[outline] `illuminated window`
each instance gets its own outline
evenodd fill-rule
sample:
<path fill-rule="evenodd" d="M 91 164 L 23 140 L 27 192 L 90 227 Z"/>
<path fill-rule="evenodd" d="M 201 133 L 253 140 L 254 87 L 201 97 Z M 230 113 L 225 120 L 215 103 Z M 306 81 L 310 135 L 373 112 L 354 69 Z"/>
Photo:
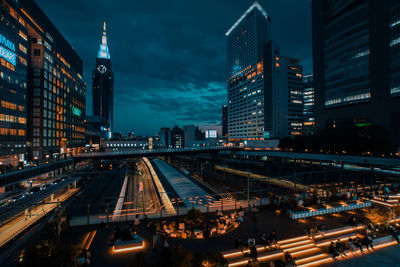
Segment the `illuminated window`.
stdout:
<path fill-rule="evenodd" d="M 19 50 L 26 54 L 27 54 L 27 48 L 21 44 L 19 44 Z"/>
<path fill-rule="evenodd" d="M 20 30 L 19 32 L 19 36 L 21 37 L 26 41 L 28 41 L 27 35 L 25 34 Z"/>
<path fill-rule="evenodd" d="M 19 19 L 19 23 L 25 27 L 26 25 L 25 21 L 20 15 Z"/>
<path fill-rule="evenodd" d="M 21 57 L 19 57 L 19 59 L 21 63 L 22 64 L 26 66 L 27 66 L 27 60 L 25 58 Z"/>
<path fill-rule="evenodd" d="M 278 63 L 276 63 L 276 67 L 278 67 L 279 69 L 280 64 Z"/>

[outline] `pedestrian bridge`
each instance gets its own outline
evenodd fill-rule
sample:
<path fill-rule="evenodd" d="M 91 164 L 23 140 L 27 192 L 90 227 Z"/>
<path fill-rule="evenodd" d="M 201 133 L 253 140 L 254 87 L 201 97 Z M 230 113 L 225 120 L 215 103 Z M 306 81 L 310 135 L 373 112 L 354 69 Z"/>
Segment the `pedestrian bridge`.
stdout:
<path fill-rule="evenodd" d="M 91 159 L 95 160 L 106 159 L 124 159 L 138 157 L 146 157 L 163 156 L 185 154 L 190 154 L 213 153 L 218 153 L 221 151 L 227 151 L 238 150 L 238 147 L 229 147 L 220 146 L 216 147 L 206 147 L 186 148 L 182 148 L 178 149 L 174 148 L 169 149 L 139 150 L 118 151 L 104 152 L 99 152 L 83 153 L 73 157 L 76 159 Z"/>

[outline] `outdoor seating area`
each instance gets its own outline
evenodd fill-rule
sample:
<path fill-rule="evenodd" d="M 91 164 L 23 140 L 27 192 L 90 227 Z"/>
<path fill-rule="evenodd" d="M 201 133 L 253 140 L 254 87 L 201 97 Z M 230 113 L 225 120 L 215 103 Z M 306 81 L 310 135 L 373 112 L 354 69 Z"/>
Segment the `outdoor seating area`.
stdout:
<path fill-rule="evenodd" d="M 341 259 L 345 259 L 348 256 L 358 256 L 373 252 L 379 248 L 391 246 L 397 243 L 392 236 L 382 230 L 378 230 L 376 226 L 359 224 L 355 226 L 337 228 L 328 230 L 313 236 L 305 235 L 277 241 L 278 246 L 266 245 L 261 238 L 256 238 L 255 241 L 247 246 L 243 246 L 223 253 L 224 258 L 228 261 L 228 266 L 248 266 L 253 262 L 266 264 L 270 263 L 281 266 L 315 266 Z"/>
<path fill-rule="evenodd" d="M 371 201 L 355 201 L 347 202 L 341 201 L 343 202 L 329 204 L 321 205 L 310 207 L 306 207 L 295 210 L 289 210 L 288 212 L 290 219 L 302 219 L 317 216 L 330 214 L 366 208 L 371 207 Z"/>
<path fill-rule="evenodd" d="M 217 210 L 214 217 L 206 219 L 198 210 L 192 210 L 184 217 L 178 220 L 170 220 L 169 222 L 166 220 L 159 222 L 152 222 L 158 232 L 173 238 L 192 239 L 200 239 L 223 235 L 235 229 L 243 222 L 244 211 L 242 209 L 225 214 Z"/>

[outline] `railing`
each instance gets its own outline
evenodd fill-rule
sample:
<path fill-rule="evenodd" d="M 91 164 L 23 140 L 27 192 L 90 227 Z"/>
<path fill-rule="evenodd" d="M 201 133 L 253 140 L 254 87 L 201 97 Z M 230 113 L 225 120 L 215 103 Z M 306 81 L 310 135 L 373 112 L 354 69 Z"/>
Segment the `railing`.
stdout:
<path fill-rule="evenodd" d="M 217 211 L 233 211 L 242 208 L 247 208 L 252 205 L 256 207 L 268 205 L 269 203 L 268 191 L 264 190 L 255 190 L 250 192 L 252 196 L 248 202 L 247 197 L 247 192 L 237 192 L 212 195 L 207 196 L 213 201 L 205 201 L 203 197 L 190 197 L 188 200 L 193 204 L 189 207 L 184 205 L 184 199 L 176 198 L 170 198 L 167 191 L 162 195 L 166 196 L 176 212 L 172 213 L 166 211 L 166 206 L 164 205 L 157 209 L 153 200 L 143 203 L 145 210 L 141 207 L 134 209 L 124 209 L 120 210 L 119 214 L 115 214 L 106 210 L 101 210 L 95 214 L 88 213 L 87 215 L 74 216 L 71 220 L 71 225 L 75 226 L 117 222 L 132 221 L 138 214 L 141 219 L 146 215 L 148 219 L 170 217 L 186 215 L 190 210 L 194 208 L 198 210 L 202 213 L 209 213 Z"/>

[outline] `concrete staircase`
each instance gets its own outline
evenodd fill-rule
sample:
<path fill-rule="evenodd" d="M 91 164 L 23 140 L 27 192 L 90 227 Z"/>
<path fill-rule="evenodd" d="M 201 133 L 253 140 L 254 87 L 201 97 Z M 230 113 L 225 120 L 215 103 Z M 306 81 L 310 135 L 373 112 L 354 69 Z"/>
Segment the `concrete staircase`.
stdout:
<path fill-rule="evenodd" d="M 285 252 L 289 251 L 298 266 L 304 267 L 309 266 L 315 266 L 334 261 L 332 257 L 328 255 L 328 250 L 330 243 L 338 240 L 345 241 L 358 235 L 357 231 L 364 229 L 361 225 L 354 229 L 351 227 L 345 227 L 326 231 L 323 236 L 320 234 L 313 236 L 313 239 L 306 235 L 288 239 L 278 241 L 279 246 L 277 249 L 271 248 L 266 248 L 260 245 L 257 246 L 258 260 L 262 266 L 279 259 L 283 259 Z M 222 254 L 227 259 L 229 267 L 236 266 L 245 266 L 249 260 L 248 254 L 249 252 L 248 248 L 242 252 L 237 250 L 228 251 Z"/>

